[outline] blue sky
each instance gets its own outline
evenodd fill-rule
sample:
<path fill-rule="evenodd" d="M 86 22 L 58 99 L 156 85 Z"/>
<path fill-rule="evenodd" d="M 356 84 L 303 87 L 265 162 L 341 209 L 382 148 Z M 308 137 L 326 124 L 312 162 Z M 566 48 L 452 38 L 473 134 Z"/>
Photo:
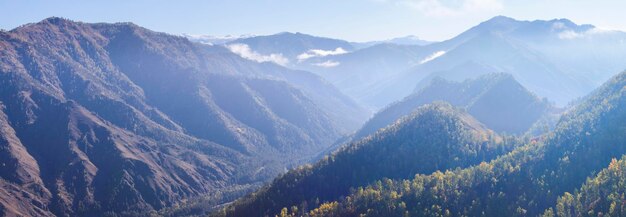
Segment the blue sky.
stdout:
<path fill-rule="evenodd" d="M 626 30 L 626 1 L 620 0 L 209 0 L 205 1 L 195 0 L 162 1 L 158 0 L 110 0 L 106 1 L 94 0 L 85 1 L 71 0 L 43 1 L 25 0 L 0 0 L 0 29 L 11 29 L 25 23 L 36 22 L 50 16 L 58 16 L 86 22 L 112 22 L 129 21 L 153 30 L 177 34 L 181 33 L 218 35 L 235 34 L 271 34 L 285 31 L 298 32 L 357 41 L 376 40 L 408 35 L 415 35 L 428 40 L 444 40 L 496 15 L 503 15 L 523 20 L 567 18 L 579 23 L 593 24 L 602 28 Z"/>

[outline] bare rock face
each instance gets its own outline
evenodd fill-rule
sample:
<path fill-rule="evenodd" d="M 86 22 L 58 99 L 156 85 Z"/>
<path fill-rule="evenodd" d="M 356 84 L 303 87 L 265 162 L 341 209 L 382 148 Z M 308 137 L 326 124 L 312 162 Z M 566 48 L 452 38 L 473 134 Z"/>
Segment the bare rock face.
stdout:
<path fill-rule="evenodd" d="M 0 181 L 0 211 L 7 213 L 12 213 L 18 215 L 43 216 L 52 216 L 52 213 L 49 212 L 44 205 L 50 201 L 51 195 L 49 191 L 45 188 L 40 177 L 40 168 L 35 159 L 28 152 L 17 136 L 15 130 L 8 124 L 7 115 L 3 112 L 4 107 L 0 102 L 0 174 L 2 174 Z"/>
<path fill-rule="evenodd" d="M 230 186 L 247 185 L 265 181 L 292 164 L 304 161 L 329 145 L 342 134 L 355 129 L 367 116 L 366 111 L 348 100 L 335 106 L 344 110 L 333 109 L 333 105 L 346 97 L 319 78 L 307 72 L 289 70 L 278 66 L 247 61 L 219 47 L 211 47 L 193 43 L 184 38 L 151 31 L 129 23 L 111 24 L 85 24 L 58 18 L 49 18 L 38 23 L 25 25 L 7 32 L 0 32 L 0 186 L 0 214 L 33 216 L 87 216 L 111 214 L 140 215 L 169 206 L 181 200 L 217 191 Z M 362 116 L 361 120 L 350 119 L 350 123 L 335 121 L 329 116 L 347 116 L 348 108 Z"/>

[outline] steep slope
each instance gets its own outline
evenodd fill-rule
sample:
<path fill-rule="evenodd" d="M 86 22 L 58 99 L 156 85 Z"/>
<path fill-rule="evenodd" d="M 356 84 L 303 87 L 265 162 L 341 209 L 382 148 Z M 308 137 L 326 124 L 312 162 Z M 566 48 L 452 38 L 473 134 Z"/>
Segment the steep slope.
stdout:
<path fill-rule="evenodd" d="M 20 215 L 43 216 L 53 216 L 53 214 L 46 210 L 42 205 L 50 201 L 51 193 L 45 188 L 43 182 L 40 177 L 40 170 L 39 166 L 32 156 L 28 152 L 17 136 L 15 131 L 9 123 L 8 118 L 4 112 L 5 106 L 0 101 L 0 187 L 0 213 Z M 30 200 L 34 200 L 35 203 L 41 204 L 38 206 L 33 205 Z"/>
<path fill-rule="evenodd" d="M 140 215 L 169 206 L 184 199 L 217 192 L 236 186 L 252 186 L 273 177 L 285 168 L 305 162 L 344 133 L 354 129 L 368 115 L 365 111 L 319 77 L 307 72 L 290 70 L 271 64 L 261 64 L 243 59 L 221 47 L 214 47 L 193 43 L 184 38 L 151 31 L 129 23 L 93 24 L 74 22 L 60 18 L 49 18 L 38 23 L 28 24 L 0 34 L 0 136 L 0 182 L 5 187 L 0 194 L 0 211 L 13 215 L 96 215 L 109 214 Z"/>
<path fill-rule="evenodd" d="M 563 196 L 559 197 L 556 205 L 556 209 L 552 208 L 548 209 L 542 216 L 596 216 L 600 215 L 617 216 L 622 216 L 626 215 L 626 208 L 623 203 L 624 199 L 625 189 L 623 186 L 626 181 L 626 157 L 623 156 L 620 160 L 613 159 L 608 167 L 599 172 L 593 179 L 588 179 L 582 187 L 573 193 L 566 192 Z"/>
<path fill-rule="evenodd" d="M 420 106 L 435 101 L 441 100 L 466 109 L 474 117 L 489 128 L 499 132 L 504 132 L 514 134 L 522 133 L 529 129 L 537 120 L 551 111 L 552 107 L 548 102 L 540 99 L 520 85 L 510 74 L 487 74 L 475 79 L 461 82 L 453 82 L 438 78 L 432 80 L 430 84 L 399 102 L 392 104 L 375 115 L 355 134 L 354 138 L 362 138 L 375 132 L 379 129 L 391 124 L 401 117 L 410 113 Z"/>
<path fill-rule="evenodd" d="M 307 116 L 308 123 L 287 121 L 280 125 L 288 130 L 276 136 L 302 142 L 298 144 L 288 141 L 284 144 L 276 143 L 267 140 L 260 131 L 265 129 L 248 125 L 233 114 L 225 107 L 224 103 L 238 103 L 251 105 L 235 109 L 241 109 L 240 113 L 257 114 L 270 124 L 281 123 L 274 120 L 281 115 L 273 112 L 261 112 L 267 107 L 266 102 L 258 100 L 258 91 L 245 83 L 264 82 L 262 71 L 252 71 L 236 65 L 248 63 L 233 56 L 226 56 L 203 59 L 203 55 L 219 56 L 219 53 L 208 53 L 201 47 L 197 47 L 183 38 L 173 38 L 167 35 L 156 35 L 143 42 L 144 32 L 121 25 L 118 29 L 106 28 L 106 37 L 112 39 L 107 45 L 113 63 L 144 91 L 147 99 L 161 111 L 177 121 L 193 136 L 217 142 L 245 152 L 255 152 L 272 150 L 264 147 L 272 144 L 284 147 L 279 151 L 284 151 L 290 148 L 288 145 L 321 145 L 332 140 L 333 135 L 337 135 L 329 118 L 297 90 L 287 88 L 288 93 L 293 93 L 294 97 L 284 99 L 286 104 L 297 104 L 300 109 L 317 109 L 301 115 Z M 319 138 L 310 138 L 301 131 L 331 135 L 326 141 L 314 140 Z M 220 84 L 221 76 L 234 77 L 230 85 L 222 85 L 220 89 L 213 86 Z M 219 98 L 219 94 L 235 94 L 240 97 L 226 98 Z M 268 81 L 271 85 L 286 86 L 288 83 Z M 163 40 L 171 40 L 173 43 L 155 43 Z M 152 43 L 166 47 L 151 47 Z M 244 78 L 247 76 L 254 76 L 257 78 Z M 322 127 L 323 123 L 331 128 Z M 157 51 L 145 53 L 153 49 Z M 180 62 L 177 58 L 184 58 Z"/>
<path fill-rule="evenodd" d="M 260 64 L 253 70 L 265 75 L 268 74 L 276 78 L 287 81 L 288 83 L 304 92 L 306 96 L 310 98 L 322 111 L 327 114 L 341 133 L 350 133 L 356 130 L 371 116 L 371 112 L 369 111 L 354 100 L 341 92 L 334 86 L 319 76 L 307 71 L 295 70 L 290 70 L 286 68 L 278 66 L 274 64 L 264 63 L 266 64 Z M 220 55 L 234 55 L 230 53 L 227 54 L 220 51 Z"/>
<path fill-rule="evenodd" d="M 136 135 L 105 122 L 72 101 L 61 102 L 33 89 L 31 101 L 36 107 L 30 114 L 33 119 L 15 114 L 21 110 L 21 105 L 11 104 L 7 106 L 8 122 L 13 123 L 16 137 L 11 140 L 21 142 L 29 154 L 21 153 L 19 149 L 9 149 L 10 155 L 24 154 L 20 158 L 35 167 L 35 174 L 29 177 L 32 181 L 12 178 L 11 171 L 2 171 L 2 179 L 18 184 L 23 183 L 22 190 L 34 195 L 31 199 L 24 198 L 19 194 L 11 194 L 2 200 L 15 200 L 30 204 L 16 207 L 9 204 L 10 209 L 19 208 L 18 213 L 24 213 L 23 209 L 41 208 L 56 215 L 93 215 L 109 211 L 123 212 L 133 210 L 140 213 L 167 206 L 180 199 L 210 191 L 227 185 L 236 172 L 236 165 L 244 162 L 245 157 L 215 144 L 172 133 L 160 136 L 167 138 L 157 141 Z M 17 169 L 33 169 L 23 165 Z"/>
<path fill-rule="evenodd" d="M 350 189 L 368 184 L 384 177 L 395 178 L 408 178 L 421 173 L 429 173 L 435 170 L 469 166 L 494 157 L 509 150 L 511 141 L 505 141 L 483 126 L 469 115 L 444 103 L 423 106 L 397 123 L 388 127 L 375 135 L 351 144 L 311 166 L 305 166 L 289 172 L 273 181 L 270 185 L 253 194 L 243 198 L 221 211 L 218 215 L 233 216 L 262 216 L 277 213 L 284 207 L 301 206 L 302 210 L 317 206 L 320 202 L 337 199 L 349 193 Z"/>
<path fill-rule="evenodd" d="M 626 71 L 609 81 L 585 99 L 584 102 L 562 117 L 556 130 L 546 138 L 545 142 L 535 142 L 519 148 L 491 162 L 466 169 L 460 169 L 444 173 L 438 172 L 431 175 L 420 175 L 411 180 L 386 180 L 384 184 L 371 186 L 362 191 L 358 191 L 338 202 L 324 204 L 309 213 L 312 216 L 358 216 L 362 214 L 377 216 L 427 215 L 478 216 L 534 216 L 542 214 L 547 209 L 557 210 L 562 209 L 562 202 L 557 207 L 557 197 L 567 192 L 573 192 L 591 176 L 605 167 L 613 159 L 626 154 L 626 133 L 624 124 L 626 119 Z"/>

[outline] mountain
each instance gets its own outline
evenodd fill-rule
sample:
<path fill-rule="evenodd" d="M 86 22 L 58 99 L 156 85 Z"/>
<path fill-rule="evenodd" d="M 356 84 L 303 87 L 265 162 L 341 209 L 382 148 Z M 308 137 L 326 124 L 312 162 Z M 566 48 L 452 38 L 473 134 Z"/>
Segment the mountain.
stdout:
<path fill-rule="evenodd" d="M 389 43 L 403 45 L 421 45 L 421 46 L 429 44 L 434 42 L 424 40 L 419 38 L 418 36 L 410 35 L 407 36 L 394 38 L 387 40 L 383 41 L 386 43 Z"/>
<path fill-rule="evenodd" d="M 186 34 L 182 34 L 182 36 L 190 40 L 191 41 L 205 44 L 210 45 L 221 45 L 240 39 L 255 37 L 255 35 L 232 35 L 218 36 L 208 35 Z"/>
<path fill-rule="evenodd" d="M 622 204 L 624 192 L 623 183 L 626 182 L 626 156 L 622 156 L 620 160 L 613 159 L 608 167 L 599 172 L 593 179 L 588 179 L 582 187 L 572 193 L 567 192 L 558 198 L 556 209 L 552 208 L 548 209 L 544 212 L 543 216 L 565 216 L 569 215 L 578 216 L 609 215 L 607 216 L 622 216 L 626 214 L 625 208 Z"/>
<path fill-rule="evenodd" d="M 620 61 L 626 57 L 626 33 L 618 31 L 608 31 L 589 25 L 578 25 L 566 19 L 522 21 L 500 16 L 484 22 L 450 39 L 421 46 L 408 46 L 403 50 L 395 49 L 393 53 L 386 49 L 373 50 L 361 49 L 341 55 L 320 57 L 315 63 L 335 63 L 326 67 L 310 67 L 306 69 L 324 77 L 343 91 L 374 111 L 382 108 L 411 94 L 418 84 L 427 85 L 432 78 L 439 77 L 454 81 L 461 81 L 490 73 L 499 72 L 510 74 L 525 87 L 541 97 L 546 97 L 561 107 L 570 101 L 587 94 L 618 72 L 626 68 L 626 64 Z M 354 67 L 345 59 L 358 58 Z M 405 55 L 411 58 L 396 59 L 397 55 Z M 356 78 L 357 82 L 350 82 L 352 78 Z"/>
<path fill-rule="evenodd" d="M 224 44 L 227 48 L 245 58 L 260 62 L 273 62 L 294 69 L 314 72 L 323 77 L 334 85 L 340 87 L 342 91 L 363 105 L 364 101 L 371 111 L 378 109 L 368 104 L 368 95 L 372 90 L 367 89 L 375 87 L 376 83 L 394 76 L 425 57 L 426 53 L 420 53 L 416 44 L 424 45 L 430 43 L 413 36 L 409 36 L 382 41 L 359 43 L 353 43 L 342 40 L 320 37 L 299 33 L 286 32 L 273 35 L 250 37 L 234 40 Z"/>
<path fill-rule="evenodd" d="M 379 44 L 352 52 L 344 54 L 315 57 L 310 59 L 299 66 L 302 69 L 314 72 L 321 76 L 339 88 L 345 93 L 358 101 L 362 104 L 368 106 L 371 110 L 375 111 L 390 102 L 386 99 L 372 99 L 372 92 L 382 92 L 380 84 L 383 81 L 392 80 L 399 75 L 410 66 L 416 64 L 430 53 L 422 52 L 420 46 L 411 45 Z M 331 65 L 307 64 L 308 63 L 333 63 L 336 65 Z"/>
<path fill-rule="evenodd" d="M 611 79 L 584 99 L 582 103 L 569 111 L 561 118 L 556 130 L 543 138 L 536 140 L 490 162 L 468 168 L 442 172 L 436 172 L 430 175 L 416 175 L 414 179 L 396 180 L 388 179 L 358 190 L 338 201 L 324 203 L 308 212 L 308 216 L 357 216 L 361 215 L 382 216 L 439 216 L 443 215 L 456 216 L 535 216 L 539 215 L 554 216 L 554 209 L 560 217 L 585 209 L 583 215 L 596 215 L 596 210 L 610 213 L 621 212 L 621 200 L 608 195 L 618 196 L 611 190 L 620 188 L 609 183 L 619 178 L 619 174 L 609 175 L 610 171 L 620 171 L 621 164 L 614 159 L 626 155 L 626 130 L 625 122 L 616 120 L 626 120 L 626 71 Z M 578 207 L 576 203 L 590 206 L 588 210 L 583 207 Z M 574 192 L 575 198 L 567 192 Z M 283 209 L 287 215 L 289 210 Z"/>
<path fill-rule="evenodd" d="M 229 49 L 245 58 L 261 62 L 273 62 L 294 69 L 314 72 L 338 87 L 347 95 L 374 111 L 389 102 L 385 101 L 378 103 L 370 102 L 371 94 L 374 90 L 379 89 L 379 82 L 393 78 L 411 66 L 417 63 L 431 53 L 422 52 L 419 46 L 409 42 L 419 40 L 414 37 L 409 36 L 381 42 L 374 42 L 361 44 L 349 42 L 342 40 L 320 37 L 299 33 L 292 33 L 286 32 L 273 35 L 245 38 L 232 41 L 224 45 Z"/>
<path fill-rule="evenodd" d="M 419 45 L 421 46 L 430 44 L 435 42 L 424 40 L 414 35 L 406 35 L 408 36 L 394 38 L 385 40 L 378 41 L 358 42 L 354 42 L 352 43 L 354 47 L 358 49 L 365 48 L 376 45 L 381 44 L 386 44 L 407 45 Z"/>
<path fill-rule="evenodd" d="M 583 96 L 611 77 L 613 73 L 625 69 L 626 65 L 620 64 L 616 60 L 626 58 L 625 46 L 622 42 L 626 37 L 626 33 L 615 31 L 605 31 L 590 25 L 577 25 L 567 19 L 558 19 L 547 21 L 519 21 L 505 17 L 496 17 L 471 29 L 452 39 L 433 46 L 438 50 L 444 51 L 445 55 L 421 65 L 416 66 L 406 72 L 402 79 L 412 78 L 419 80 L 426 76 L 436 75 L 445 78 L 458 81 L 476 76 L 491 71 L 468 72 L 464 74 L 448 72 L 456 66 L 471 63 L 480 64 L 501 72 L 510 73 L 523 85 L 540 96 L 549 98 L 559 105 L 564 105 L 573 99 Z"/>
<path fill-rule="evenodd" d="M 306 212 L 307 207 L 312 208 L 324 201 L 336 200 L 349 193 L 351 189 L 368 184 L 385 177 L 396 179 L 410 178 L 417 174 L 433 172 L 437 170 L 470 166 L 491 159 L 513 148 L 514 141 L 500 137 L 486 128 L 468 114 L 445 103 L 436 103 L 423 106 L 401 120 L 374 135 L 352 143 L 320 161 L 313 166 L 307 165 L 291 171 L 274 180 L 271 184 L 252 194 L 242 198 L 218 213 L 219 215 L 232 216 L 260 216 L 277 214 L 284 207 L 301 206 L 301 210 Z"/>
<path fill-rule="evenodd" d="M 233 49 L 237 49 L 241 47 L 232 47 L 239 45 L 247 46 L 249 52 L 263 56 L 272 56 L 276 58 L 284 58 L 284 65 L 291 66 L 295 69 L 303 61 L 313 57 L 321 56 L 342 54 L 354 50 L 352 44 L 346 41 L 342 40 L 314 36 L 301 33 L 296 33 L 284 32 L 273 35 L 244 38 L 232 41 L 226 45 Z"/>
<path fill-rule="evenodd" d="M 462 82 L 449 81 L 439 78 L 432 79 L 430 84 L 411 95 L 398 102 L 392 104 L 377 113 L 355 134 L 354 138 L 363 138 L 394 122 L 403 116 L 409 114 L 419 106 L 441 100 L 448 102 L 455 106 L 463 107 L 480 122 L 499 133 L 520 134 L 525 132 L 542 117 L 555 112 L 554 108 L 547 102 L 539 98 L 527 90 L 510 75 L 501 73 L 484 75 L 474 79 L 468 79 Z"/>
<path fill-rule="evenodd" d="M 259 63 L 244 59 L 220 46 L 209 46 L 191 42 L 185 38 L 151 31 L 130 23 L 94 24 L 75 22 L 60 18 L 49 18 L 37 23 L 27 24 L 12 30 L 0 32 L 0 185 L 0 212 L 7 215 L 46 216 L 143 215 L 172 205 L 186 199 L 206 195 L 216 195 L 229 189 L 248 190 L 273 177 L 286 168 L 305 162 L 342 135 L 356 129 L 368 115 L 366 111 L 321 78 L 309 72 L 292 70 L 269 63 Z"/>

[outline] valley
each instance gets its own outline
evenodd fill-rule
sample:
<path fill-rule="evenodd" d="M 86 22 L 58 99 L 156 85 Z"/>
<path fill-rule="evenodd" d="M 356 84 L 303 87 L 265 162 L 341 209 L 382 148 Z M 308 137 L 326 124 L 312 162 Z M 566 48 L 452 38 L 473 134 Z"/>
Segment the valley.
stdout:
<path fill-rule="evenodd" d="M 0 32 L 0 216 L 582 216 L 625 216 L 623 187 L 626 149 L 626 33 L 560 19 L 527 21 L 496 15 L 446 40 L 434 41 L 412 36 L 357 42 L 296 32 L 218 36 L 158 32 L 131 22 L 90 22 L 52 17 Z"/>

